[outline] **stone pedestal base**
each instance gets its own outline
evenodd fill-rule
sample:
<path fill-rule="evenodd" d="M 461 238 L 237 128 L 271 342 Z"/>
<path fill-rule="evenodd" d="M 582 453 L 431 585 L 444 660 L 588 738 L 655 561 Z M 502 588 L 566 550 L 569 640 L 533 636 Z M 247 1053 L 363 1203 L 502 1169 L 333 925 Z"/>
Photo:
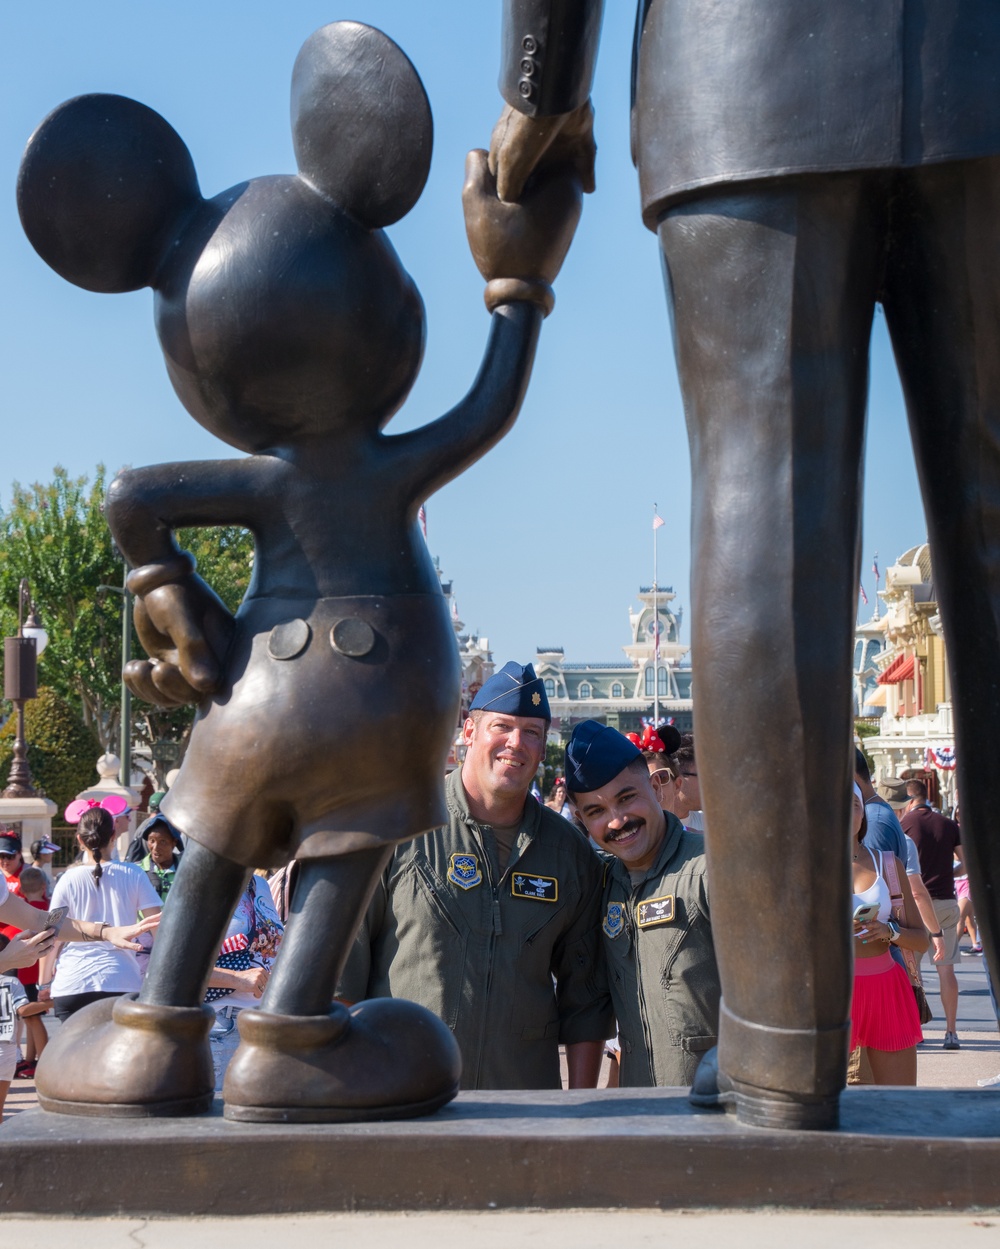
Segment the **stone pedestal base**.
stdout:
<path fill-rule="evenodd" d="M 843 1095 L 840 1131 L 801 1133 L 742 1128 L 730 1116 L 690 1111 L 684 1090 L 466 1093 L 428 1119 L 381 1124 L 327 1125 L 242 1124 L 223 1120 L 219 1101 L 212 1116 L 185 1120 L 88 1120 L 34 1111 L 18 1115 L 0 1128 L 0 1213 L 115 1215 L 214 1215 L 322 1211 L 616 1208 L 786 1208 L 920 1211 L 1000 1208 L 1000 1095 L 993 1091 L 850 1089 Z M 122 1158 L 141 1159 L 143 1175 L 156 1177 L 156 1183 L 123 1183 Z"/>

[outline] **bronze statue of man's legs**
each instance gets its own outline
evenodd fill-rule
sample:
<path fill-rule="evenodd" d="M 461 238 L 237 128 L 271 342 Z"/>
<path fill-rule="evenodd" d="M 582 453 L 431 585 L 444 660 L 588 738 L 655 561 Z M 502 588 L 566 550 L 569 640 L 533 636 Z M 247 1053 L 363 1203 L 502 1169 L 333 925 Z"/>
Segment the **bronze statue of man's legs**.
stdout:
<path fill-rule="evenodd" d="M 723 990 L 718 1060 L 744 1121 L 780 1126 L 832 1127 L 845 1078 L 851 981 L 847 859 L 850 783 L 850 659 L 857 593 L 857 541 L 870 329 L 878 288 L 885 217 L 881 178 L 843 175 L 727 189 L 675 207 L 659 225 L 690 439 L 694 482 L 692 595 L 700 771 L 707 816 L 712 916 Z"/>
<path fill-rule="evenodd" d="M 803 1127 L 832 1126 L 844 1077 L 850 988 L 847 854 L 851 647 L 857 598 L 857 543 L 870 329 L 875 301 L 883 301 L 903 379 L 929 516 L 942 614 L 948 629 L 963 777 L 963 828 L 969 828 L 972 872 L 996 926 L 1000 847 L 984 840 L 1000 803 L 989 753 L 1000 732 L 1000 370 L 997 358 L 1000 305 L 995 225 L 1000 207 L 1000 161 L 979 161 L 936 168 L 783 179 L 699 197 L 668 212 L 659 227 L 690 435 L 695 493 L 693 600 L 701 772 L 706 801 L 713 918 L 724 996 L 718 1057 L 721 1087 L 746 1122 Z"/>
<path fill-rule="evenodd" d="M 886 269 L 884 305 L 903 384 L 928 523 L 938 604 L 946 633 L 958 756 L 963 847 L 973 886 L 983 940 L 994 977 L 1000 972 L 1000 839 L 996 834 L 1000 797 L 996 760 L 1000 729 L 1000 158 L 922 168 L 907 175 L 893 204 L 893 240 Z"/>

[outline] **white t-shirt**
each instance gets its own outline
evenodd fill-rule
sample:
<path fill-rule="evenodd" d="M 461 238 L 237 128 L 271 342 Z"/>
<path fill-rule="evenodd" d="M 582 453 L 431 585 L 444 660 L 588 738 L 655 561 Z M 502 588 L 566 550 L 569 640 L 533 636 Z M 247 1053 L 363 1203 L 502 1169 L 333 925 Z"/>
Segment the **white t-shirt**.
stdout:
<path fill-rule="evenodd" d="M 138 864 L 123 862 L 103 862 L 99 888 L 93 877 L 93 865 L 83 864 L 66 871 L 57 882 L 50 905 L 52 909 L 65 904 L 71 917 L 88 922 L 102 922 L 114 926 L 130 925 L 137 921 L 139 911 L 157 910 L 163 905 L 148 877 Z M 52 998 L 92 992 L 125 993 L 138 991 L 141 986 L 141 974 L 134 952 L 115 948 L 106 942 L 70 942 L 62 947 L 51 989 Z"/>

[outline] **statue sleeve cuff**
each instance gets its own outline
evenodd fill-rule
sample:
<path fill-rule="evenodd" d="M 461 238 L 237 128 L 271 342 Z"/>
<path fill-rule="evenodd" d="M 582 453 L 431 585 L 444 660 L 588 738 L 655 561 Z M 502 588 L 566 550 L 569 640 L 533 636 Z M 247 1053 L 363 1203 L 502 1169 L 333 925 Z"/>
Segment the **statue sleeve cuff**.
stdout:
<path fill-rule="evenodd" d="M 555 297 L 552 287 L 544 281 L 507 278 L 497 278 L 489 281 L 485 290 L 484 297 L 487 309 L 492 313 L 501 305 L 519 302 L 530 302 L 535 304 L 542 310 L 543 316 L 548 316 L 554 307 Z"/>

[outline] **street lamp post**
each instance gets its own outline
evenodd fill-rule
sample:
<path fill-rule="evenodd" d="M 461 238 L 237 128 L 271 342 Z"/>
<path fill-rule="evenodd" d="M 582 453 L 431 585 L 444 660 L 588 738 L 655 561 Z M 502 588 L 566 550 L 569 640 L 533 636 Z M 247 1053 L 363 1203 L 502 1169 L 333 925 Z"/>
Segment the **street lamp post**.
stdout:
<path fill-rule="evenodd" d="M 16 734 L 8 783 L 1 796 L 5 798 L 37 798 L 37 792 L 34 788 L 27 758 L 27 743 L 25 739 L 24 703 L 37 696 L 37 660 L 47 645 L 48 635 L 38 619 L 35 605 L 31 600 L 29 583 L 26 578 L 20 581 L 18 611 L 18 631 L 16 636 L 4 638 L 4 697 L 15 705 L 16 713 Z"/>

